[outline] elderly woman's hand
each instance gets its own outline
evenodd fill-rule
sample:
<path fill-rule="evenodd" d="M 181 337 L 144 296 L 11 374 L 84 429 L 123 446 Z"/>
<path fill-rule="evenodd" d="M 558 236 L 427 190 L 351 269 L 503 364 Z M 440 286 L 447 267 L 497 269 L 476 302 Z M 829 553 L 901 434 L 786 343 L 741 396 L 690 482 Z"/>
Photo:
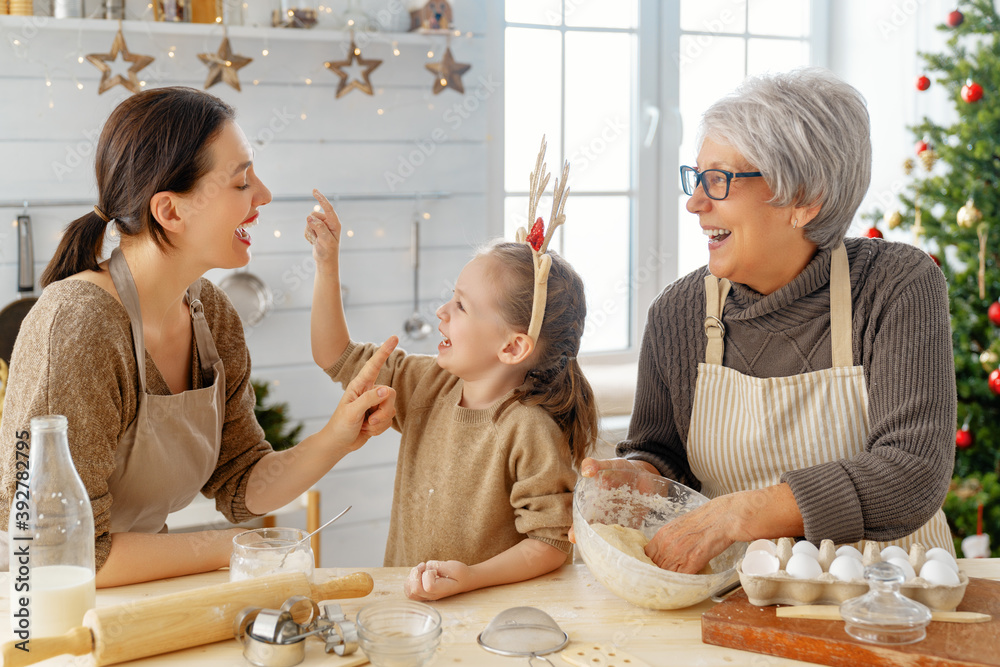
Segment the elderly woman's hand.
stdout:
<path fill-rule="evenodd" d="M 749 542 L 758 538 L 771 538 L 802 535 L 803 531 L 802 518 L 788 484 L 780 484 L 775 486 L 723 495 L 663 526 L 646 546 L 645 552 L 660 568 L 683 573 L 698 573 L 714 558 L 735 542 Z"/>

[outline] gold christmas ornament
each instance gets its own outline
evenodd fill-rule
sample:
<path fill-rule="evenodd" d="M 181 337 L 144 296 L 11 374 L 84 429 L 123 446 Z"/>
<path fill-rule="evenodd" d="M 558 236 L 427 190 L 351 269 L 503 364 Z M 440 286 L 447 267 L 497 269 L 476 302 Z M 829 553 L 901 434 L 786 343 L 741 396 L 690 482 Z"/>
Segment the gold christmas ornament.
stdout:
<path fill-rule="evenodd" d="M 352 38 L 349 48 L 347 60 L 338 61 L 328 61 L 324 63 L 325 67 L 335 73 L 340 79 L 336 93 L 338 99 L 352 90 L 357 89 L 369 95 L 373 95 L 372 85 L 369 78 L 372 72 L 382 64 L 383 60 L 373 59 L 366 59 L 361 56 L 361 52 Z M 361 74 L 362 80 L 355 79 L 348 81 L 350 75 L 342 69 L 348 67 L 355 63 L 365 68 Z"/>
<path fill-rule="evenodd" d="M 939 156 L 934 149 L 929 148 L 919 153 L 919 157 L 926 171 L 931 171 Z"/>
<path fill-rule="evenodd" d="M 140 91 L 141 86 L 137 74 L 143 69 L 154 61 L 153 57 L 129 52 L 120 26 L 113 40 L 110 52 L 106 54 L 100 54 L 96 53 L 87 55 L 86 59 L 101 71 L 102 75 L 97 92 L 102 94 L 116 85 L 121 85 L 134 94 Z M 127 72 L 127 77 L 120 74 L 111 77 L 111 68 L 107 63 L 115 61 L 120 53 L 123 54 L 123 60 L 132 63 Z"/>
<path fill-rule="evenodd" d="M 460 77 L 471 68 L 471 64 L 455 62 L 449 46 L 446 50 L 441 62 L 425 64 L 425 68 L 434 73 L 436 77 L 433 89 L 434 94 L 438 94 L 447 88 L 451 88 L 464 95 L 464 87 Z"/>
<path fill-rule="evenodd" d="M 960 208 L 957 214 L 957 222 L 959 226 L 967 229 L 975 227 L 982 219 L 982 213 L 974 204 L 973 199 L 969 198 L 964 206 Z"/>
<path fill-rule="evenodd" d="M 238 91 L 242 91 L 238 77 L 238 70 L 252 62 L 252 58 L 234 54 L 227 35 L 225 35 L 216 53 L 206 53 L 198 54 L 198 58 L 210 69 L 204 86 L 206 90 L 216 84 L 223 81 Z"/>
<path fill-rule="evenodd" d="M 883 220 L 889 229 L 896 229 L 902 222 L 902 216 L 898 210 L 892 210 L 886 212 L 883 217 Z"/>
<path fill-rule="evenodd" d="M 979 360 L 984 370 L 989 372 L 996 368 L 1000 362 L 1000 355 L 991 350 L 986 350 L 979 355 Z"/>
<path fill-rule="evenodd" d="M 903 169 L 905 175 L 910 175 L 914 167 L 914 162 L 912 158 L 906 158 L 903 163 Z"/>

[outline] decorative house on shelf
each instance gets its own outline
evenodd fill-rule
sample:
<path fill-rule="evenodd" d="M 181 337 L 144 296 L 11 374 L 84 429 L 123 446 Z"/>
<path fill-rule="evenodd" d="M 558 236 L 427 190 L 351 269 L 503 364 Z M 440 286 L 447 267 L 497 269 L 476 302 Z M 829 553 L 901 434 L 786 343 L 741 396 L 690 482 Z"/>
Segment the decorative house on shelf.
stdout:
<path fill-rule="evenodd" d="M 451 5 L 447 0 L 429 0 L 421 8 L 410 11 L 411 23 L 410 31 L 421 30 L 445 30 L 451 28 L 453 24 L 453 17 Z"/>

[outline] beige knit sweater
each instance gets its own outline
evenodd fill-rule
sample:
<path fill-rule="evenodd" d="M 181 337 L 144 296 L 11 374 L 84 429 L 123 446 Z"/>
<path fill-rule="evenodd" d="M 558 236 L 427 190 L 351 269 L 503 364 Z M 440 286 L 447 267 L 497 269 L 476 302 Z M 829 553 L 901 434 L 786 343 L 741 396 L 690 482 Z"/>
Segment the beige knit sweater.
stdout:
<path fill-rule="evenodd" d="M 74 463 L 89 494 L 95 518 L 96 566 L 102 567 L 110 551 L 110 522 L 115 503 L 106 483 L 114 470 L 116 445 L 137 412 L 138 375 L 129 317 L 121 304 L 111 294 L 89 282 L 66 279 L 49 285 L 23 322 L 13 352 L 0 438 L 0 530 L 5 530 L 14 486 L 15 432 L 29 429 L 32 416 L 60 413 L 68 418 L 70 448 Z M 231 521 L 244 521 L 254 517 L 245 506 L 246 488 L 252 466 L 271 450 L 254 415 L 255 398 L 250 382 L 250 360 L 240 319 L 222 290 L 204 279 L 201 294 L 205 315 L 226 371 L 226 410 L 218 467 L 201 491 L 216 500 L 216 507 Z M 146 354 L 147 392 L 164 395 L 171 393 L 151 358 Z M 192 387 L 203 386 L 196 346 L 193 342 Z"/>
<path fill-rule="evenodd" d="M 411 355 L 399 350 L 393 352 L 377 381 L 397 390 L 395 427 L 402 435 L 397 464 L 389 533 L 384 562 L 385 566 L 412 566 L 431 559 L 479 563 L 510 548 L 529 536 L 571 553 L 567 535 L 571 520 L 572 493 L 576 480 L 566 439 L 550 416 L 540 407 L 516 403 L 500 411 L 506 396 L 487 409 L 477 410 L 459 407 L 464 382 L 439 367 L 433 356 Z M 336 382 L 349 383 L 378 346 L 350 344 L 338 363 L 326 371 Z"/>

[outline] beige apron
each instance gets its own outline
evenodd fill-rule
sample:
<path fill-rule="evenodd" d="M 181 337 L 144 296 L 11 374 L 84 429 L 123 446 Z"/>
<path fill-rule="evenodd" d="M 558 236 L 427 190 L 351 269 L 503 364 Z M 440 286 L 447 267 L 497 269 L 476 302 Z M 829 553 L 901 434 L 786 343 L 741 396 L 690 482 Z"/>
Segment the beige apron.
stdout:
<path fill-rule="evenodd" d="M 217 465 L 225 410 L 225 374 L 200 302 L 200 279 L 189 288 L 187 295 L 200 364 L 203 388 L 167 395 L 147 394 L 144 338 L 138 293 L 124 256 L 117 247 L 110 258 L 110 273 L 122 304 L 130 316 L 139 380 L 136 415 L 119 442 L 116 453 L 116 467 L 109 481 L 109 490 L 112 496 L 111 532 L 162 532 L 167 515 L 188 505 L 211 476 Z"/>
<path fill-rule="evenodd" d="M 687 450 L 692 473 L 701 481 L 703 494 L 711 498 L 729 493 L 779 484 L 781 473 L 860 455 L 864 450 L 869 431 L 867 389 L 862 366 L 853 366 L 852 350 L 850 272 L 846 250 L 842 243 L 831 255 L 831 333 L 833 368 L 787 377 L 755 378 L 722 366 L 724 327 L 721 318 L 730 282 L 706 275 L 706 362 L 699 364 Z M 954 554 L 953 541 L 942 509 L 926 524 L 912 534 L 896 541 L 880 543 L 879 549 L 892 543 L 907 549 L 916 541 L 929 548 L 939 546 Z"/>

